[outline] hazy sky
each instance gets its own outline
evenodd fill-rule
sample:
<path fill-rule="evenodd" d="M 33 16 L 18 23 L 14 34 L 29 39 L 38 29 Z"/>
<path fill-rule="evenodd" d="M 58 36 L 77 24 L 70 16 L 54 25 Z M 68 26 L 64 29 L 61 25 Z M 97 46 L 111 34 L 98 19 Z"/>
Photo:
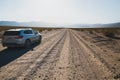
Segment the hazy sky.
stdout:
<path fill-rule="evenodd" d="M 21 21 L 19 22 L 28 21 L 39 21 L 53 23 L 107 23 L 116 22 L 120 22 L 120 0 L 0 0 L 0 21 L 4 20 L 5 21 Z"/>

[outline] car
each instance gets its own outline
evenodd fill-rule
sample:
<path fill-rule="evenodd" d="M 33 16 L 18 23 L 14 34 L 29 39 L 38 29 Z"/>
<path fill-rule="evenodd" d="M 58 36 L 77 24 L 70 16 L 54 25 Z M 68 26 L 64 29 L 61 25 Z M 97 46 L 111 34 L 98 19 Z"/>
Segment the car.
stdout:
<path fill-rule="evenodd" d="M 4 32 L 3 36 L 2 37 L 2 45 L 5 47 L 27 47 L 36 42 L 41 43 L 42 35 L 38 32 L 34 30 L 31 28 L 22 28 L 18 29 L 10 29 Z"/>

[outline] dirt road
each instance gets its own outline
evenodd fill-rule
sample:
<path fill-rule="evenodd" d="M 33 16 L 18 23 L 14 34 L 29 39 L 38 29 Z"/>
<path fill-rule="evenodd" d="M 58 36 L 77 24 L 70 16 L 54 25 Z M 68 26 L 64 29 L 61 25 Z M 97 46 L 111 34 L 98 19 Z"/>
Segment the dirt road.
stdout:
<path fill-rule="evenodd" d="M 69 29 L 62 29 L 58 30 L 50 31 L 43 35 L 42 43 L 39 45 L 36 44 L 27 49 L 19 49 L 21 48 L 14 49 L 16 48 L 11 49 L 3 48 L 1 45 L 0 50 L 1 50 L 0 53 L 0 80 L 114 80 L 114 73 L 102 62 L 95 56 L 93 50 L 92 52 L 93 47 L 91 48 L 87 46 L 87 45 L 81 37 L 76 31 Z"/>

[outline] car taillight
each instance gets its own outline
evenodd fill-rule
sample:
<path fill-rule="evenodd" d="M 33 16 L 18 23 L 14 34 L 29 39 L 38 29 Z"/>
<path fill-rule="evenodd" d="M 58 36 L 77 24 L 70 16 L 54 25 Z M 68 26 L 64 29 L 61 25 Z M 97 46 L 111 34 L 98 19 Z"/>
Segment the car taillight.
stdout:
<path fill-rule="evenodd" d="M 16 36 L 15 39 L 19 39 L 23 38 L 23 36 Z"/>

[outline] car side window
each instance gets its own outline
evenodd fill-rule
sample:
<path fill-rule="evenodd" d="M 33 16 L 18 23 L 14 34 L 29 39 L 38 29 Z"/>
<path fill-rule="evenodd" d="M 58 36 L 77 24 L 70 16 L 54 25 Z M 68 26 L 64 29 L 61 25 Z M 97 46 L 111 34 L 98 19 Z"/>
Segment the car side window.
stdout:
<path fill-rule="evenodd" d="M 35 31 L 34 33 L 37 34 L 39 33 Z"/>
<path fill-rule="evenodd" d="M 33 34 L 31 30 L 25 30 L 24 33 L 27 34 Z"/>
<path fill-rule="evenodd" d="M 33 29 L 34 34 L 38 34 L 38 32 L 34 30 Z"/>

